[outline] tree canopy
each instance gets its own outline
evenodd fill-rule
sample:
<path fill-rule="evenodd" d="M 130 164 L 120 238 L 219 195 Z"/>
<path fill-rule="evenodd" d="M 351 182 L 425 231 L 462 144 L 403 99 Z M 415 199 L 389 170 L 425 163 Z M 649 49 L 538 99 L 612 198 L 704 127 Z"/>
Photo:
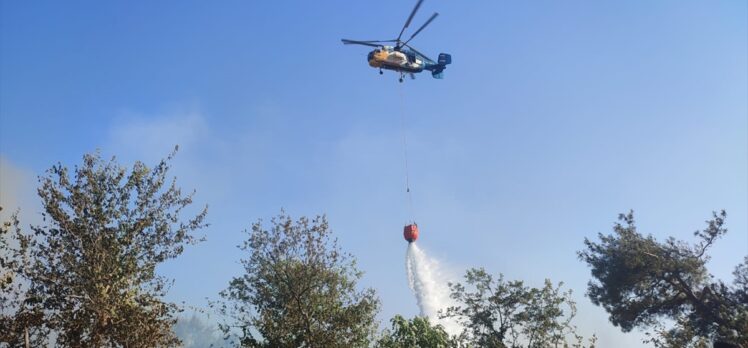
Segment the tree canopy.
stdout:
<path fill-rule="evenodd" d="M 553 347 L 584 347 L 583 338 L 576 333 L 576 327 L 570 323 L 576 314 L 576 305 L 571 296 L 571 290 L 562 292 L 562 282 L 555 286 L 547 279 L 542 288 L 527 287 L 522 281 L 505 281 L 503 275 L 495 278 L 483 269 L 469 269 L 465 275 L 465 284 L 459 283 L 450 284 L 451 297 L 458 303 L 445 311 L 441 316 L 456 318 L 465 329 L 460 338 L 462 343 L 470 346 L 491 348 L 522 347 L 532 348 Z M 589 348 L 593 347 L 596 340 L 594 336 L 589 340 Z"/>
<path fill-rule="evenodd" d="M 215 304 L 221 314 L 230 318 L 220 326 L 226 335 L 237 333 L 242 347 L 367 347 L 370 342 L 376 328 L 375 316 L 380 305 L 373 289 L 357 290 L 357 282 L 363 274 L 356 267 L 354 257 L 341 251 L 324 216 L 319 216 L 311 220 L 305 217 L 293 221 L 291 217 L 283 213 L 271 220 L 270 228 L 266 230 L 261 220 L 254 224 L 247 239 L 239 248 L 248 256 L 241 260 L 245 273 L 231 280 L 228 288 L 220 294 L 224 301 Z"/>
<path fill-rule="evenodd" d="M 138 161 L 128 170 L 118 165 L 114 159 L 105 162 L 98 153 L 85 155 L 82 164 L 72 171 L 60 164 L 55 165 L 41 177 L 38 192 L 42 200 L 44 225 L 32 226 L 34 237 L 28 239 L 29 264 L 23 273 L 31 285 L 26 295 L 44 315 L 44 324 L 55 333 L 57 347 L 124 347 L 175 346 L 179 342 L 172 330 L 178 306 L 162 301 L 170 282 L 155 273 L 157 265 L 182 253 L 184 246 L 199 241 L 192 232 L 204 226 L 205 208 L 186 221 L 181 218 L 183 209 L 192 204 L 192 194 L 184 195 L 173 180 L 167 184 L 168 163 L 173 154 L 152 169 Z"/>
<path fill-rule="evenodd" d="M 17 212 L 12 214 L 8 220 L 0 222 L 0 343 L 6 343 L 12 346 L 24 346 L 28 340 L 29 345 L 40 346 L 46 345 L 47 328 L 43 324 L 43 314 L 40 308 L 33 305 L 33 299 L 26 298 L 26 293 L 29 285 L 25 273 L 29 263 L 29 250 L 30 236 L 22 232 Z M 4 207 L 0 207 L 1 212 Z"/>
<path fill-rule="evenodd" d="M 452 339 L 441 325 L 432 325 L 428 318 L 418 316 L 411 319 L 406 319 L 399 315 L 395 315 L 391 320 L 391 328 L 384 330 L 374 346 L 377 348 L 443 348 L 458 347 L 458 342 Z"/>
<path fill-rule="evenodd" d="M 705 229 L 694 232 L 698 242 L 691 244 L 671 237 L 662 242 L 641 234 L 636 229 L 633 213 L 621 214 L 610 235 L 598 234 L 599 242 L 585 239 L 585 249 L 579 252 L 579 258 L 590 266 L 593 279 L 589 282 L 587 294 L 594 304 L 601 306 L 609 313 L 610 321 L 624 331 L 629 331 L 636 327 L 653 330 L 650 341 L 661 347 L 675 347 L 702 346 L 711 341 L 748 348 L 748 257 L 734 270 L 735 280 L 731 285 L 715 279 L 707 270 L 708 250 L 728 230 L 724 227 L 726 212 L 713 213 Z M 669 319 L 675 324 L 666 328 L 664 319 Z"/>

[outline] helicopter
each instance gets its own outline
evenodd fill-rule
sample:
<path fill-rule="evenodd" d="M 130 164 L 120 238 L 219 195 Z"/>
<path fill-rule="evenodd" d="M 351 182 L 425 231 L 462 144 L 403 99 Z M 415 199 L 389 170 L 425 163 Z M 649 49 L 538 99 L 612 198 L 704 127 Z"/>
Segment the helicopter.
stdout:
<path fill-rule="evenodd" d="M 416 36 L 438 16 L 438 13 L 434 13 L 428 20 L 405 41 L 402 40 L 403 34 L 408 27 L 424 0 L 418 0 L 415 6 L 406 21 L 398 37 L 392 40 L 373 40 L 365 41 L 357 40 L 341 39 L 343 44 L 354 44 L 368 46 L 377 48 L 367 54 L 367 59 L 370 66 L 375 68 L 379 68 L 380 75 L 383 74 L 383 69 L 396 71 L 400 73 L 399 82 L 403 83 L 406 73 L 415 80 L 415 74 L 426 70 L 431 72 L 432 76 L 437 79 L 443 79 L 443 72 L 448 64 L 451 64 L 451 55 L 446 53 L 440 53 L 437 62 L 429 58 L 408 44 Z M 394 43 L 394 46 L 390 45 L 385 45 L 385 43 Z"/>

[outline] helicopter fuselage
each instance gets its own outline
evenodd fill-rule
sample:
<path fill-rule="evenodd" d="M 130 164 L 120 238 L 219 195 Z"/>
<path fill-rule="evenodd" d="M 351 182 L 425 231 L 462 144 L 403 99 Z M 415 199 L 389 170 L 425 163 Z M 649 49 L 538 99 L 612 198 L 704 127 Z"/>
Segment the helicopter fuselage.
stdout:
<path fill-rule="evenodd" d="M 384 47 L 375 49 L 368 54 L 367 59 L 370 66 L 376 68 L 398 71 L 404 73 L 419 73 L 423 71 L 426 66 L 425 62 L 414 53 L 407 50 L 396 50 L 391 47 L 386 46 Z"/>

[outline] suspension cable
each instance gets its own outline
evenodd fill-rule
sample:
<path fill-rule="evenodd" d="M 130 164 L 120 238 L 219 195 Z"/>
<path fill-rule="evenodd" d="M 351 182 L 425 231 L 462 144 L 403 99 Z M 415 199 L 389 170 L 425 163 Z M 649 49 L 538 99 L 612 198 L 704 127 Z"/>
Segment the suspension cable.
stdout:
<path fill-rule="evenodd" d="M 409 179 L 409 169 L 407 145 L 407 132 L 406 115 L 403 85 L 401 82 L 398 89 L 400 100 L 401 128 L 403 148 L 404 166 L 405 172 L 406 202 L 409 216 L 411 220 L 410 222 L 415 222 L 414 215 L 413 202 Z"/>

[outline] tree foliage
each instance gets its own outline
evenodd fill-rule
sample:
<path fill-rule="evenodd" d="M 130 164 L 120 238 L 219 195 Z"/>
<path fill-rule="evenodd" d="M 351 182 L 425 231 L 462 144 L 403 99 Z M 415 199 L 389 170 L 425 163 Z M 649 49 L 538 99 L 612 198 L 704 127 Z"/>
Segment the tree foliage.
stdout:
<path fill-rule="evenodd" d="M 576 313 L 576 305 L 571 296 L 571 291 L 561 291 L 562 282 L 555 286 L 547 279 L 542 288 L 526 287 L 522 281 L 505 281 L 502 274 L 496 279 L 481 268 L 468 270 L 465 275 L 465 284 L 457 283 L 450 284 L 451 296 L 458 304 L 447 309 L 441 316 L 456 318 L 465 330 L 460 337 L 463 344 L 479 347 L 493 348 L 524 347 L 530 348 L 553 347 L 584 347 L 583 338 L 576 333 L 576 329 L 571 322 Z M 590 338 L 590 347 L 594 347 L 595 337 Z"/>
<path fill-rule="evenodd" d="M 375 348 L 443 348 L 458 347 L 458 343 L 451 338 L 441 325 L 431 325 L 428 318 L 418 316 L 409 320 L 399 315 L 397 315 L 391 319 L 391 329 L 385 329 L 375 344 Z"/>
<path fill-rule="evenodd" d="M 727 232 L 724 223 L 726 212 L 715 213 L 705 229 L 694 233 L 698 240 L 694 245 L 671 237 L 660 243 L 651 236 L 643 236 L 636 229 L 633 213 L 621 214 L 610 235 L 599 234 L 599 243 L 585 239 L 586 249 L 579 252 L 579 257 L 590 266 L 593 280 L 589 282 L 587 294 L 594 304 L 601 306 L 609 313 L 610 322 L 627 332 L 636 327 L 650 329 L 651 342 L 660 347 L 701 347 L 711 341 L 748 348 L 748 256 L 735 272 L 735 282 L 731 285 L 713 279 L 706 269 L 706 264 L 709 259 L 707 252 L 717 239 Z M 675 325 L 669 325 L 662 319 L 669 319 Z"/>
<path fill-rule="evenodd" d="M 221 293 L 222 302 L 215 304 L 221 314 L 232 319 L 222 323 L 221 327 L 226 335 L 237 333 L 242 347 L 367 347 L 376 327 L 375 318 L 379 305 L 373 289 L 357 290 L 355 285 L 363 274 L 356 267 L 354 258 L 349 254 L 342 252 L 332 236 L 326 218 L 319 216 L 311 220 L 303 217 L 294 222 L 289 216 L 283 213 L 272 219 L 270 229 L 265 229 L 261 220 L 253 225 L 248 238 L 239 248 L 248 255 L 242 262 L 245 273 L 231 281 L 228 288 Z"/>
<path fill-rule="evenodd" d="M 31 286 L 27 295 L 45 315 L 44 324 L 55 332 L 57 347 L 141 347 L 174 346 L 179 342 L 172 332 L 178 306 L 162 301 L 170 282 L 155 273 L 157 265 L 182 253 L 184 246 L 199 241 L 191 233 L 202 227 L 207 207 L 188 220 L 181 220 L 182 210 L 192 203 L 192 194 L 183 195 L 173 179 L 167 184 L 168 163 L 173 154 L 152 169 L 137 161 L 130 171 L 120 166 L 113 160 L 103 161 L 98 153 L 85 155 L 81 166 L 76 166 L 72 172 L 60 164 L 55 165 L 41 177 L 38 192 L 42 200 L 45 224 L 32 227 L 35 237 L 29 240 L 30 264 L 26 274 Z"/>
<path fill-rule="evenodd" d="M 13 213 L 8 221 L 3 221 L 0 226 L 0 347 L 4 342 L 10 346 L 24 346 L 27 336 L 30 344 L 37 346 L 42 346 L 46 344 L 46 338 L 48 331 L 43 324 L 43 314 L 40 309 L 32 304 L 25 295 L 28 288 L 28 279 L 24 276 L 29 263 L 29 250 L 30 236 L 22 233 L 17 213 Z M 0 206 L 0 211 L 4 210 Z"/>

